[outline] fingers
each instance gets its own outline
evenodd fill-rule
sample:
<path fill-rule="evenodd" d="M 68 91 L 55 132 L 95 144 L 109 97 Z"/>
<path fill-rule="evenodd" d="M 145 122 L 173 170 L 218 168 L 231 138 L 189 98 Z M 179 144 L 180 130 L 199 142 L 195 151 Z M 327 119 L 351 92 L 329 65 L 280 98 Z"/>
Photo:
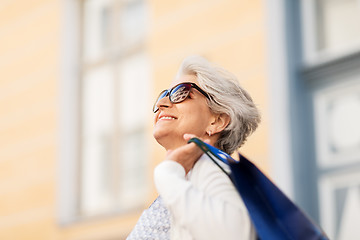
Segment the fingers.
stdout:
<path fill-rule="evenodd" d="M 210 144 L 210 139 L 202 139 L 193 134 L 184 134 L 183 138 L 187 141 L 191 140 L 190 139 L 195 137 L 200 139 L 206 143 Z"/>
<path fill-rule="evenodd" d="M 197 137 L 196 135 L 192 134 L 184 134 L 183 137 L 186 141 L 188 141 L 192 138 Z"/>

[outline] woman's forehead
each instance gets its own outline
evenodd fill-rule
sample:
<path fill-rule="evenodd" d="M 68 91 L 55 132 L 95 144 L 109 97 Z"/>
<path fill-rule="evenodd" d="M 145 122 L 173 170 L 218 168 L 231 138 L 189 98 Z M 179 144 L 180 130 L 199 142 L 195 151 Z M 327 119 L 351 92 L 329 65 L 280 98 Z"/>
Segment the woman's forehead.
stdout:
<path fill-rule="evenodd" d="M 191 82 L 197 84 L 198 84 L 197 77 L 194 75 L 182 75 L 176 78 L 171 82 L 170 87 L 171 88 L 180 83 L 187 82 Z"/>

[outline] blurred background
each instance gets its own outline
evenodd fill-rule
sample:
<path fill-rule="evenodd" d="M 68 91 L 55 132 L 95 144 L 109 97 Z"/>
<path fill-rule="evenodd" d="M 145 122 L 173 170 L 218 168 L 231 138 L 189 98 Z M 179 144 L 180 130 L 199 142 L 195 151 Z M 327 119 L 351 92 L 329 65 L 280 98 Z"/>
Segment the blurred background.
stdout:
<path fill-rule="evenodd" d="M 187 0 L 177 1 L 161 0 L 0 0 L 0 240 L 24 239 L 99 240 L 125 239 L 142 212 L 157 196 L 152 180 L 153 167 L 164 159 L 164 151 L 152 138 L 152 104 L 159 91 L 168 87 L 183 59 L 189 55 L 201 55 L 234 73 L 244 88 L 249 91 L 262 113 L 262 124 L 240 151 L 251 159 L 327 232 L 331 239 L 346 240 L 360 238 L 360 204 L 360 0 Z"/>

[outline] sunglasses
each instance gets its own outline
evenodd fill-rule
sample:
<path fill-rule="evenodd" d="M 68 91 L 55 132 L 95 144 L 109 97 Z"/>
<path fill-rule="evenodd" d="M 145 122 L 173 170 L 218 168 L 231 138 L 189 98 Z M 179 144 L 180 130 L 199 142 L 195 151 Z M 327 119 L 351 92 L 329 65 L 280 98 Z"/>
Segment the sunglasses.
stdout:
<path fill-rule="evenodd" d="M 184 82 L 186 83 L 181 83 L 177 85 L 170 89 L 164 90 L 160 93 L 153 107 L 153 112 L 155 113 L 160 109 L 157 107 L 157 103 L 163 98 L 169 96 L 169 99 L 171 103 L 178 103 L 182 102 L 188 97 L 190 93 L 192 88 L 194 88 L 197 90 L 207 98 L 210 99 L 209 95 L 198 86 L 196 84 L 189 82 Z"/>

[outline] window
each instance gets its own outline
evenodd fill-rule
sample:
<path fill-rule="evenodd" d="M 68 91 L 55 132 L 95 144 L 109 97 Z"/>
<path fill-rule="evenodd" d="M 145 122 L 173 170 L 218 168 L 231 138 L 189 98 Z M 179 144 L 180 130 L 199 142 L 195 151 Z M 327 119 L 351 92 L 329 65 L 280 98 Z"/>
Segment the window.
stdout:
<path fill-rule="evenodd" d="M 147 11 L 145 1 L 139 0 L 84 0 L 80 2 L 81 16 L 80 44 L 81 48 L 80 61 L 80 79 L 79 144 L 80 148 L 79 159 L 79 178 L 78 215 L 83 216 L 89 216 L 101 214 L 113 211 L 122 211 L 134 208 L 142 204 L 148 188 L 147 182 L 147 144 L 146 137 L 147 113 L 150 113 L 150 70 L 144 42 L 147 28 Z"/>
<path fill-rule="evenodd" d="M 341 55 L 347 54 L 360 49 L 360 25 L 358 24 L 360 21 L 360 0 L 302 0 L 303 8 L 303 18 L 306 29 L 304 33 L 305 53 L 306 61 L 309 62 L 326 60 Z"/>
<path fill-rule="evenodd" d="M 318 167 L 317 179 L 319 188 L 319 203 L 320 219 L 324 227 L 327 231 L 331 239 L 351 239 L 358 235 L 357 228 L 354 223 L 360 221 L 359 215 L 360 207 L 360 127 L 358 123 L 360 122 L 360 73 L 347 76 L 336 76 L 333 83 L 326 83 L 313 91 L 314 116 L 315 136 L 316 164 Z"/>
<path fill-rule="evenodd" d="M 303 33 L 304 37 L 302 48 L 304 52 L 303 71 L 300 72 L 299 80 L 305 83 L 307 92 L 310 97 L 311 105 L 308 110 L 309 115 L 313 116 L 312 123 L 314 131 L 314 154 L 313 158 L 315 169 L 314 179 L 318 190 L 318 201 L 320 220 L 321 224 L 331 239 L 355 239 L 360 233 L 356 225 L 360 220 L 360 116 L 360 53 L 360 0 L 307 0 L 302 2 Z M 303 186 L 304 190 L 310 186 Z"/>
<path fill-rule="evenodd" d="M 359 0 L 300 0 L 296 1 L 278 0 L 268 0 L 266 5 L 269 15 L 269 42 L 270 88 L 272 119 L 271 154 L 278 184 L 284 186 L 283 183 L 294 182 L 286 190 L 292 194 L 294 199 L 317 223 L 318 221 L 332 240 L 357 239 L 360 234 L 358 225 L 360 218 L 360 127 L 360 75 Z"/>

